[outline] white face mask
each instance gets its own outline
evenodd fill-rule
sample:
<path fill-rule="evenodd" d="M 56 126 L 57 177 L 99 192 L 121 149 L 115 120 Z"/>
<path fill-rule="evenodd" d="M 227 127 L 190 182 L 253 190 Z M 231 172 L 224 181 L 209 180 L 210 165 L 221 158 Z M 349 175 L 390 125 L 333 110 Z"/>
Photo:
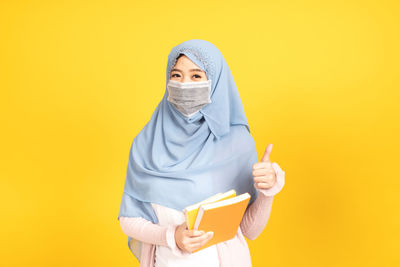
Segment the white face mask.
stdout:
<path fill-rule="evenodd" d="M 204 81 L 198 82 L 189 82 L 183 83 L 173 80 L 169 80 L 167 85 L 168 89 L 168 96 L 167 100 L 173 104 L 176 109 L 186 116 L 189 117 L 198 112 L 202 107 L 211 102 L 210 96 L 211 88 L 211 80 Z"/>

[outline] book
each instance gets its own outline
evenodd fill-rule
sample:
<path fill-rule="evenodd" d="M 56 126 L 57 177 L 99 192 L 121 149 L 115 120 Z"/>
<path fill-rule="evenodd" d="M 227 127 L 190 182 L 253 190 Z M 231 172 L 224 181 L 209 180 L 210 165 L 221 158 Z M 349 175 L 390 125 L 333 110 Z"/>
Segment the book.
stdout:
<path fill-rule="evenodd" d="M 189 220 L 187 224 L 191 225 L 193 217 L 197 209 L 196 219 L 194 222 L 192 230 L 203 230 L 204 232 L 213 231 L 214 233 L 213 237 L 204 246 L 192 252 L 196 252 L 215 244 L 229 240 L 235 237 L 239 226 L 245 212 L 251 196 L 248 192 L 243 194 L 236 196 L 236 191 L 231 190 L 222 194 L 218 194 L 201 202 L 192 205 L 188 212 L 192 211 L 194 214 L 188 214 L 187 219 Z"/>
<path fill-rule="evenodd" d="M 203 204 L 211 203 L 222 200 L 230 198 L 236 196 L 236 191 L 233 189 L 223 193 L 218 193 L 200 202 L 194 204 L 187 207 L 183 210 L 185 217 L 186 224 L 188 229 L 191 230 L 193 229 L 198 212 L 200 205 Z"/>

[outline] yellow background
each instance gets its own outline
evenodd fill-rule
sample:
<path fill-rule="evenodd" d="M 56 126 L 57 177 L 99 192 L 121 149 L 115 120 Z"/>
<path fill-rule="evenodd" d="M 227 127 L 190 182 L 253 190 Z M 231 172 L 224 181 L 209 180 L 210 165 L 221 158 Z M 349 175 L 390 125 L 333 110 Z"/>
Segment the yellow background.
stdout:
<path fill-rule="evenodd" d="M 131 142 L 147 122 L 164 93 L 167 56 L 173 46 L 190 39 L 204 39 L 213 43 L 221 50 L 231 69 L 240 93 L 260 158 L 269 142 L 274 144 L 270 159 L 278 163 L 286 173 L 286 187 L 275 197 L 270 219 L 263 233 L 254 241 L 248 241 L 254 266 L 400 266 L 399 159 L 400 19 L 398 1 L 183 1 L 4 1 L 0 2 L 0 121 L 1 125 L 0 162 L 0 257 L 2 266 L 139 266 L 127 246 L 127 237 L 123 234 L 117 221 Z"/>

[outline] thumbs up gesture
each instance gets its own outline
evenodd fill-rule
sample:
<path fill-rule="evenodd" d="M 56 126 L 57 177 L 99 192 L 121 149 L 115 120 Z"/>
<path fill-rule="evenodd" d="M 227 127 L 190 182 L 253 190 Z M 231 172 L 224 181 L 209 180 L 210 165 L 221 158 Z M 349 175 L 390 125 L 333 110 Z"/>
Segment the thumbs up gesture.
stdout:
<path fill-rule="evenodd" d="M 261 161 L 253 164 L 253 173 L 252 171 L 255 187 L 258 189 L 266 189 L 270 188 L 275 184 L 276 180 L 276 175 L 275 171 L 272 166 L 272 162 L 270 160 L 270 155 L 272 148 L 272 144 L 269 144 L 266 149 Z"/>

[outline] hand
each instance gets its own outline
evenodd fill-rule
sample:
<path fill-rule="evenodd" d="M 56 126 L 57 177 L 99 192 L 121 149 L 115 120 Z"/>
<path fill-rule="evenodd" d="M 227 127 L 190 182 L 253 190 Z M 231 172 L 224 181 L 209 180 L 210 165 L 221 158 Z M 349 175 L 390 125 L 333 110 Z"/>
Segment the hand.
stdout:
<path fill-rule="evenodd" d="M 192 230 L 188 230 L 186 225 L 186 221 L 176 228 L 175 233 L 175 240 L 178 247 L 183 251 L 191 253 L 206 244 L 213 236 L 213 232 L 209 231 L 211 232 L 204 233 L 204 231 Z"/>
<path fill-rule="evenodd" d="M 272 144 L 269 144 L 266 149 L 264 154 L 260 162 L 253 164 L 253 172 L 252 172 L 255 185 L 256 189 L 268 189 L 272 187 L 275 183 L 276 181 L 276 175 L 275 171 L 272 166 L 272 164 L 269 158 L 272 148 Z"/>

